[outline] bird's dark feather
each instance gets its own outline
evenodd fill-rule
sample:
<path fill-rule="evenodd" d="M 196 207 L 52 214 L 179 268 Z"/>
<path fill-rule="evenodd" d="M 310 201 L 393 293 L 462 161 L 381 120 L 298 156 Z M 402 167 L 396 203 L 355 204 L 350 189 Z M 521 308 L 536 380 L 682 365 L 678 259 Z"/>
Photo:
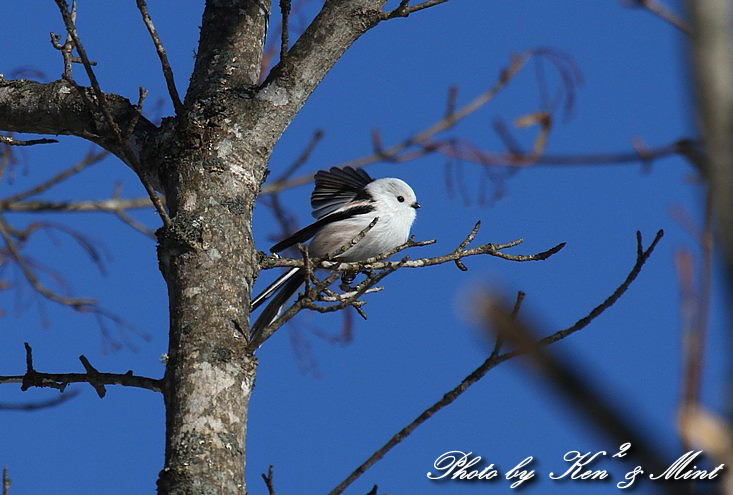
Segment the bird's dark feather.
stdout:
<path fill-rule="evenodd" d="M 250 341 L 254 341 L 264 329 L 274 321 L 281 309 L 287 301 L 298 289 L 305 279 L 305 272 L 301 267 L 282 287 L 272 298 L 250 329 Z"/>
<path fill-rule="evenodd" d="M 270 251 L 274 253 L 279 252 L 300 242 L 303 242 L 309 239 L 319 231 L 324 226 L 330 223 L 347 219 L 357 215 L 369 213 L 375 210 L 374 204 L 362 204 L 348 209 L 325 216 L 313 223 L 296 232 L 287 238 L 270 247 Z"/>
<path fill-rule="evenodd" d="M 357 199 L 369 199 L 365 187 L 374 180 L 363 170 L 349 167 L 339 168 L 333 167 L 328 171 L 318 171 L 315 176 L 315 186 L 311 196 L 312 214 L 315 218 L 321 218 L 331 213 L 346 204 Z"/>

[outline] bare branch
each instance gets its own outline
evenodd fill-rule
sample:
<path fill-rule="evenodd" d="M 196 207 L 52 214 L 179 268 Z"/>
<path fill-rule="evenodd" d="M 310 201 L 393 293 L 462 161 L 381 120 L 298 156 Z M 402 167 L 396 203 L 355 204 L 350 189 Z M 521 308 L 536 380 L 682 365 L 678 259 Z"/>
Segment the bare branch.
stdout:
<path fill-rule="evenodd" d="M 175 110 L 176 115 L 183 115 L 183 107 L 175 84 L 173 72 L 170 66 L 165 49 L 149 14 L 145 0 L 137 0 L 137 6 L 142 16 L 144 22 L 152 39 L 161 63 L 162 70 L 165 78 L 168 90 Z"/>
<path fill-rule="evenodd" d="M 525 293 L 522 291 L 518 291 L 514 305 L 510 315 L 510 317 L 513 321 L 517 316 L 520 309 L 525 296 Z M 495 358 L 499 353 L 504 343 L 504 336 L 501 334 L 497 334 L 497 335 L 494 347 L 489 357 L 489 359 Z"/>
<path fill-rule="evenodd" d="M 682 383 L 679 409 L 681 418 L 687 417 L 693 414 L 699 403 L 701 384 L 705 361 L 705 346 L 709 321 L 710 305 L 712 288 L 714 243 L 713 224 L 712 193 L 708 187 L 705 203 L 704 223 L 699 239 L 702 254 L 701 271 L 696 284 L 694 279 L 693 264 L 690 256 L 677 255 L 675 261 L 680 280 L 682 335 L 683 342 Z M 689 430 L 681 428 L 683 447 L 692 449 L 692 438 Z"/>
<path fill-rule="evenodd" d="M 108 126 L 112 131 L 118 142 L 123 153 L 125 160 L 133 165 L 133 169 L 137 171 L 141 170 L 138 158 L 129 147 L 127 139 L 123 136 L 120 128 L 114 120 L 112 114 L 106 105 L 104 95 L 97 80 L 84 48 L 77 34 L 76 27 L 65 0 L 55 0 L 63 18 L 67 31 L 73 40 L 86 71 L 96 98 L 98 108 L 103 115 Z M 170 227 L 172 223 L 160 199 L 144 173 L 137 173 L 165 227 Z M 138 117 L 141 109 L 137 108 Z M 141 92 L 141 101 L 143 96 Z"/>
<path fill-rule="evenodd" d="M 71 167 L 61 172 L 49 179 L 36 185 L 31 188 L 4 199 L 0 200 L 0 210 L 5 210 L 4 206 L 14 203 L 17 203 L 31 196 L 39 194 L 67 179 L 75 175 L 90 166 L 98 163 L 108 155 L 108 151 L 98 151 L 96 152 L 90 151 L 83 159 Z"/>
<path fill-rule="evenodd" d="M 370 456 L 333 490 L 327 495 L 339 495 L 354 481 L 373 465 L 380 460 L 393 448 L 439 411 L 452 403 L 470 387 L 481 379 L 492 369 L 502 362 L 528 352 L 524 349 L 498 355 L 493 352 L 481 365 L 468 375 L 455 387 L 443 395 L 443 397 L 420 414 L 411 422 L 390 438 L 386 443 Z M 636 262 L 626 279 L 606 300 L 568 329 L 562 330 L 536 342 L 533 347 L 545 346 L 564 338 L 588 325 L 594 318 L 607 309 L 625 292 L 638 274 L 662 235 L 661 229 L 650 246 L 637 255 Z M 637 244 L 641 244 L 641 236 L 637 231 Z"/>
<path fill-rule="evenodd" d="M 8 136 L 0 135 L 0 143 L 13 146 L 30 146 L 40 144 L 45 144 L 58 143 L 58 140 L 54 139 L 45 138 L 30 140 L 19 140 L 12 138 Z"/>
<path fill-rule="evenodd" d="M 280 258 L 276 256 L 264 257 L 260 260 L 261 270 L 279 266 L 305 267 L 307 271 L 305 291 L 295 302 L 257 336 L 257 339 L 250 344 L 250 349 L 255 350 L 278 329 L 304 308 L 324 313 L 337 311 L 350 306 L 359 309 L 364 303 L 357 299 L 366 293 L 378 290 L 370 290 L 386 276 L 401 268 L 415 268 L 453 262 L 462 270 L 467 270 L 460 259 L 481 254 L 487 254 L 514 261 L 535 261 L 547 259 L 565 246 L 564 242 L 544 252 L 532 255 L 511 255 L 501 252 L 501 249 L 515 246 L 522 242 L 521 239 L 501 245 L 486 244 L 473 248 L 467 248 L 468 244 L 474 239 L 481 223 L 477 222 L 469 234 L 452 252 L 442 256 L 412 260 L 406 257 L 398 261 L 381 261 L 407 248 L 433 244 L 435 240 L 416 242 L 411 238 L 405 243 L 384 254 L 358 262 L 347 262 L 327 260 L 317 260 L 289 258 Z M 339 295 L 334 295 L 330 290 L 325 296 L 321 295 L 342 273 L 356 273 L 365 271 L 370 274 L 355 288 Z M 329 269 L 334 271 L 321 280 L 314 279 L 311 285 L 312 267 Z M 356 237 L 357 242 L 376 224 L 376 219 Z M 355 242 L 344 245 L 337 253 L 336 256 L 351 247 Z M 331 303 L 325 306 L 320 304 L 325 302 Z M 363 311 L 358 312 L 364 317 Z"/>
<path fill-rule="evenodd" d="M 409 0 L 401 0 L 401 1 L 398 7 L 391 11 L 382 13 L 380 20 L 386 20 L 399 17 L 408 17 L 411 13 L 425 9 L 447 2 L 449 0 L 428 0 L 413 6 L 409 6 Z"/>
<path fill-rule="evenodd" d="M 106 393 L 105 385 L 119 385 L 146 389 L 158 392 L 162 392 L 162 380 L 134 375 L 131 370 L 123 374 L 98 372 L 83 354 L 79 358 L 86 370 L 86 373 L 44 373 L 36 371 L 33 366 L 32 350 L 29 344 L 25 342 L 26 358 L 26 374 L 16 376 L 0 376 L 0 384 L 7 383 L 21 383 L 21 390 L 24 391 L 32 387 L 45 388 L 54 388 L 63 392 L 70 383 L 89 383 L 95 390 L 101 399 Z"/>
<path fill-rule="evenodd" d="M 96 112 L 89 112 L 88 102 L 94 99 L 93 90 L 74 85 L 66 80 L 43 83 L 27 80 L 0 80 L 0 128 L 13 132 L 65 135 L 72 135 L 84 138 L 99 145 L 123 159 L 128 166 L 134 166 L 124 159 L 124 153 L 118 140 L 107 126 L 106 121 Z M 129 100 L 113 94 L 104 94 L 105 106 L 114 116 L 114 120 L 127 129 L 132 121 L 136 122 L 133 134 L 136 154 L 140 155 L 143 160 L 150 154 L 157 153 L 154 142 L 159 131 L 149 120 L 139 115 L 139 111 Z M 137 169 L 136 174 L 146 173 L 153 181 L 158 171 Z M 20 100 L 24 105 L 17 105 Z"/>
<path fill-rule="evenodd" d="M 360 242 L 372 228 L 376 225 L 379 220 L 379 217 L 374 217 L 370 223 L 363 229 L 352 239 L 348 242 L 341 246 L 335 251 L 333 253 L 329 253 L 327 257 L 331 259 L 335 259 Z"/>
<path fill-rule="evenodd" d="M 694 34 L 691 27 L 664 5 L 654 0 L 622 0 L 623 3 L 630 7 L 638 7 L 643 8 L 675 27 L 685 34 L 691 36 Z"/>
<path fill-rule="evenodd" d="M 291 8 L 291 0 L 280 0 L 279 3 L 282 17 L 281 34 L 280 61 L 284 60 L 287 55 L 289 43 L 289 19 Z"/>
<path fill-rule="evenodd" d="M 273 476 L 273 466 L 270 464 L 267 474 L 261 474 L 262 477 L 266 485 L 268 491 L 268 495 L 275 495 Z"/>
<path fill-rule="evenodd" d="M 520 262 L 545 260 L 559 251 L 564 247 L 566 243 L 561 243 L 545 251 L 536 254 L 524 255 L 513 255 L 502 252 L 501 250 L 519 245 L 523 240 L 519 239 L 503 244 L 496 244 L 488 243 L 472 248 L 466 248 L 476 235 L 480 222 L 476 223 L 470 234 L 450 253 L 440 256 L 403 261 L 380 261 L 410 247 L 423 246 L 435 243 L 435 240 L 415 242 L 411 239 L 402 245 L 380 256 L 357 262 L 344 262 L 328 260 L 321 260 L 315 263 L 315 267 L 337 270 L 358 272 L 364 270 L 379 270 L 396 266 L 407 268 L 417 268 L 459 261 L 467 257 L 486 254 L 508 260 Z M 281 258 L 274 256 L 269 256 L 261 259 L 261 269 L 269 269 L 275 267 L 284 267 L 303 266 L 303 260 L 294 258 Z"/>
<path fill-rule="evenodd" d="M 640 458 L 642 464 L 652 472 L 663 472 L 670 465 L 664 461 L 664 453 L 652 447 L 653 442 L 619 410 L 617 404 L 607 398 L 621 396 L 617 393 L 601 394 L 596 383 L 591 383 L 583 375 L 592 374 L 587 365 L 579 366 L 575 369 L 546 348 L 537 345 L 531 326 L 512 317 L 502 303 L 489 295 L 484 295 L 480 310 L 483 316 L 483 325 L 495 331 L 497 335 L 513 344 L 519 353 L 526 355 L 529 362 L 536 367 L 540 375 L 549 381 L 571 404 L 575 410 L 617 445 L 621 445 L 627 442 L 634 446 L 634 454 Z M 675 493 L 682 493 L 675 490 L 669 490 Z"/>
<path fill-rule="evenodd" d="M 59 44 L 60 36 L 51 32 L 50 35 L 52 46 L 61 52 L 64 65 L 64 69 L 62 77 L 66 80 L 71 81 L 72 79 L 72 62 L 80 63 L 80 60 L 72 55 L 74 45 L 70 34 L 67 33 L 65 41 L 63 45 Z M 76 5 L 76 0 L 72 0 L 71 17 L 72 23 L 76 23 L 76 16 L 77 12 Z M 92 65 L 96 65 L 93 62 Z"/>
<path fill-rule="evenodd" d="M 150 208 L 152 205 L 148 196 L 143 198 L 123 199 L 89 200 L 90 201 L 26 201 L 14 203 L 6 203 L 7 200 L 0 201 L 0 210 L 8 212 L 38 212 L 42 211 L 53 212 L 105 212 L 118 213 L 125 210 L 134 209 Z"/>
<path fill-rule="evenodd" d="M 571 334 L 585 328 L 593 320 L 614 304 L 626 291 L 631 284 L 639 274 L 643 266 L 652 253 L 658 243 L 664 235 L 664 231 L 660 229 L 651 243 L 648 248 L 644 249 L 642 243 L 642 238 L 641 233 L 637 230 L 637 259 L 634 266 L 622 284 L 602 303 L 596 307 L 587 315 L 579 320 L 571 326 L 542 339 L 537 344 L 541 346 L 548 345 L 564 338 Z M 501 355 L 509 358 L 522 353 L 515 351 Z"/>
<path fill-rule="evenodd" d="M 77 310 L 87 310 L 96 305 L 95 301 L 86 299 L 80 299 L 67 297 L 57 294 L 43 285 L 21 254 L 16 244 L 11 235 L 9 227 L 2 216 L 0 216 L 0 234 L 7 247 L 8 251 L 20 268 L 25 278 L 34 290 L 48 299 L 63 305 L 69 306 Z"/>
<path fill-rule="evenodd" d="M 430 150 L 430 146 L 426 144 L 435 135 L 452 127 L 458 122 L 479 109 L 492 100 L 526 64 L 527 60 L 533 56 L 533 52 L 525 52 L 524 54 L 514 57 L 508 67 L 502 70 L 496 83 L 486 91 L 464 106 L 446 115 L 438 121 L 421 131 L 403 141 L 385 149 L 379 149 L 374 153 L 334 166 L 341 167 L 348 165 L 354 168 L 359 168 L 371 163 L 394 158 L 404 151 L 416 145 L 422 147 L 421 155 Z M 271 194 L 276 191 L 308 183 L 313 179 L 313 174 L 309 174 L 277 184 L 266 184 L 261 190 L 261 194 Z"/>
<path fill-rule="evenodd" d="M 319 129 L 314 132 L 310 142 L 294 162 L 282 173 L 279 178 L 272 182 L 277 183 L 282 182 L 288 179 L 299 168 L 306 163 L 312 152 L 323 137 L 324 133 Z"/>

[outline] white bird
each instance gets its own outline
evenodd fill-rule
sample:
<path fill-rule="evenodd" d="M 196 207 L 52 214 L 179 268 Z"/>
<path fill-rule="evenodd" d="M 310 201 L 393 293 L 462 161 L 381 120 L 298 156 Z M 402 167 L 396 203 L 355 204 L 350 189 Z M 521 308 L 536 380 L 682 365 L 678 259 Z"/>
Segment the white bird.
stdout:
<path fill-rule="evenodd" d="M 347 262 L 364 260 L 384 253 L 406 242 L 420 205 L 412 188 L 404 181 L 394 178 L 372 179 L 364 170 L 347 167 L 341 168 L 333 167 L 328 171 L 318 171 L 315 176 L 315 186 L 311 196 L 312 215 L 318 220 L 271 247 L 270 251 L 276 253 L 313 237 L 308 247 L 309 255 L 316 258 L 328 258 L 330 254 L 338 252 L 355 238 L 377 217 L 376 224 L 354 245 L 334 258 Z M 251 327 L 250 335 L 252 342 L 269 325 L 274 321 L 287 301 L 298 289 L 305 279 L 305 269 L 293 266 L 251 301 L 251 312 L 280 289 Z"/>

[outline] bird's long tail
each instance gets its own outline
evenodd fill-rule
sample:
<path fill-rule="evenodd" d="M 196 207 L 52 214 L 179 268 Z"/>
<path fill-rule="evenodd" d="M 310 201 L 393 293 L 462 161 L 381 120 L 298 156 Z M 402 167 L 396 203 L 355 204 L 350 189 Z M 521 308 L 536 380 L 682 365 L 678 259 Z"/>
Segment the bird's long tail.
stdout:
<path fill-rule="evenodd" d="M 285 304 L 298 289 L 305 279 L 305 272 L 302 268 L 294 267 L 277 279 L 261 293 L 252 300 L 251 307 L 252 312 L 274 293 L 278 291 L 259 316 L 250 329 L 250 341 L 255 341 L 263 330 L 274 321 Z"/>

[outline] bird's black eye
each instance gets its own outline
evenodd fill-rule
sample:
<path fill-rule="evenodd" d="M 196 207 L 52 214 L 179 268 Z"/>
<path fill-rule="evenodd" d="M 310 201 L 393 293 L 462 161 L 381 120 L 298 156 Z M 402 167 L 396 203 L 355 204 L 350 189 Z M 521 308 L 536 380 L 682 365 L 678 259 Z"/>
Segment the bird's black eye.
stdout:
<path fill-rule="evenodd" d="M 398 197 L 397 195 L 397 200 L 401 203 L 403 203 L 405 200 L 404 196 L 400 195 Z"/>

